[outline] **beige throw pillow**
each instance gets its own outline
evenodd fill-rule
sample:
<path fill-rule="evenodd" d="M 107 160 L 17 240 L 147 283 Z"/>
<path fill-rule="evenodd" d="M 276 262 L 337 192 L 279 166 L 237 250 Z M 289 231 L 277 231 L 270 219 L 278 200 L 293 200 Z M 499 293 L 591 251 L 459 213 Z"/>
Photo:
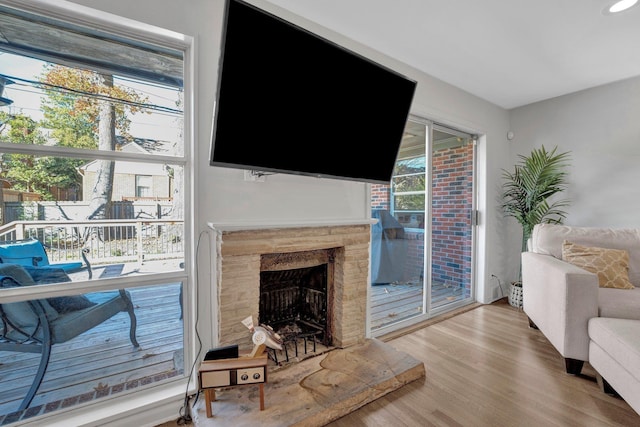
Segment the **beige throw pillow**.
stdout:
<path fill-rule="evenodd" d="M 599 286 L 605 288 L 630 289 L 634 289 L 634 285 L 629 281 L 628 270 L 629 256 L 626 250 L 582 246 L 568 241 L 563 241 L 562 254 L 563 260 L 582 268 L 590 272 L 597 274 L 599 282 Z"/>

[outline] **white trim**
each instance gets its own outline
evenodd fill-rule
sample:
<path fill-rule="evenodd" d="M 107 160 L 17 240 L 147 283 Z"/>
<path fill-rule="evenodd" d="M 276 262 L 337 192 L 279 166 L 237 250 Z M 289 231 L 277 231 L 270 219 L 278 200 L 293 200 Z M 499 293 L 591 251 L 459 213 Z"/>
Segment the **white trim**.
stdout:
<path fill-rule="evenodd" d="M 253 221 L 250 223 L 241 222 L 225 223 L 218 223 L 208 222 L 207 226 L 213 230 L 218 232 L 231 231 L 254 230 L 260 229 L 283 228 L 312 227 L 342 226 L 347 225 L 369 225 L 377 223 L 377 219 L 345 219 L 341 220 L 308 221 L 292 220 L 284 222 L 261 222 Z"/>
<path fill-rule="evenodd" d="M 117 151 L 96 150 L 68 147 L 56 146 L 47 146 L 44 150 L 41 145 L 17 144 L 0 142 L 0 151 L 3 153 L 10 153 L 40 155 L 45 152 L 49 155 L 54 155 L 60 157 L 69 157 L 96 160 L 112 160 L 116 161 L 137 160 L 146 163 L 172 164 L 183 165 L 186 163 L 184 157 L 180 157 L 157 155 Z"/>
<path fill-rule="evenodd" d="M 92 8 L 64 0 L 3 0 L 2 4 L 29 12 L 45 15 L 66 22 L 112 33 L 135 40 L 156 44 L 183 51 L 189 47 L 192 42 L 191 37 L 169 30 Z"/>
<path fill-rule="evenodd" d="M 44 425 L 48 427 L 66 427 L 70 426 L 85 427 L 120 427 L 125 426 L 148 427 L 156 426 L 164 422 L 177 419 L 180 408 L 183 404 L 186 384 L 186 378 L 181 381 L 152 388 L 145 389 L 144 393 L 132 393 L 117 399 L 106 399 L 90 405 L 90 410 L 78 411 L 72 407 L 67 410 L 59 410 L 48 415 L 37 417 L 32 420 L 21 421 L 19 426 L 40 427 Z M 145 410 L 141 410 L 144 406 Z"/>
<path fill-rule="evenodd" d="M 147 163 L 167 163 L 187 166 L 194 163 L 195 143 L 194 91 L 195 73 L 195 41 L 192 37 L 66 1 L 56 0 L 2 0 L 0 4 L 51 17 L 74 24 L 112 33 L 125 38 L 155 44 L 183 52 L 184 70 L 184 157 L 145 155 L 133 153 L 110 152 L 57 147 L 46 147 L 48 153 L 79 158 L 121 160 L 132 160 L 139 159 Z M 125 425 L 149 427 L 177 418 L 187 392 L 193 394 L 197 386 L 192 374 L 187 391 L 187 377 L 161 385 L 148 387 L 121 397 L 105 398 L 80 406 L 75 406 L 19 422 L 22 426 L 96 426 L 119 427 Z M 190 301 L 191 290 L 197 283 L 188 277 L 195 275 L 194 246 L 194 196 L 195 172 L 193 167 L 185 167 L 184 222 L 186 239 L 185 254 L 185 272 L 146 275 L 142 277 L 118 278 L 118 286 L 139 285 L 152 281 L 156 284 L 172 281 L 183 281 L 187 295 L 186 301 Z M 189 376 L 196 348 L 193 321 L 190 316 L 191 310 L 186 310 L 184 318 L 184 358 L 185 374 Z M 40 147 L 18 146 L 14 144 L 0 144 L 0 150 L 6 152 L 19 152 L 28 154 L 41 153 Z M 74 291 L 115 285 L 109 278 L 98 282 L 76 282 Z M 8 295 L 11 300 L 25 299 L 19 292 L 2 292 L 3 299 Z M 60 285 L 60 290 L 70 290 L 66 285 Z"/>

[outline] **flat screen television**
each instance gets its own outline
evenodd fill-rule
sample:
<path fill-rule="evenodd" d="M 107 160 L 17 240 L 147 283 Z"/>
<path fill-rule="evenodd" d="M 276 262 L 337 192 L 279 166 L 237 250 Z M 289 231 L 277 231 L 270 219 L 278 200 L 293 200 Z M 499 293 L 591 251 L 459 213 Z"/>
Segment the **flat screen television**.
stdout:
<path fill-rule="evenodd" d="M 390 69 L 242 0 L 228 0 L 226 4 L 210 155 L 210 165 L 266 172 L 285 173 L 386 184 L 390 182 L 416 86 L 416 82 Z"/>

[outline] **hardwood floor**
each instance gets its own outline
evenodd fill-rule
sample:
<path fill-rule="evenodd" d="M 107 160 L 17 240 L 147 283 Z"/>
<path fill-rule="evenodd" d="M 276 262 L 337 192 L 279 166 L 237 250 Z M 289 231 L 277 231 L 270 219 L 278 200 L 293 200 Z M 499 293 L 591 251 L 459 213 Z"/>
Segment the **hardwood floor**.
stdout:
<path fill-rule="evenodd" d="M 640 426 L 640 417 L 624 400 L 601 393 L 596 383 L 594 370 L 586 363 L 581 376 L 575 376 L 564 373 L 564 361 L 540 331 L 529 328 L 526 316 L 522 311 L 511 307 L 504 299 L 489 305 L 481 305 L 456 315 L 447 314 L 425 322 L 421 328 L 411 328 L 407 333 L 395 332 L 393 336 L 380 339 L 425 362 L 426 378 L 409 384 L 329 424 L 330 427 L 388 426 L 423 427 L 437 426 L 504 427 L 510 426 L 527 427 L 557 426 L 582 427 L 619 426 L 629 427 Z M 179 426 L 176 422 L 168 422 L 157 427 Z"/>
<path fill-rule="evenodd" d="M 564 361 L 539 330 L 529 329 L 526 315 L 502 300 L 490 305 L 483 305 L 477 308 L 432 324 L 421 329 L 384 341 L 426 363 L 426 378 L 407 385 L 330 424 L 332 427 L 375 426 L 619 426 L 640 426 L 640 416 L 621 399 L 602 393 L 596 383 L 594 371 L 587 362 L 580 377 L 564 373 Z"/>

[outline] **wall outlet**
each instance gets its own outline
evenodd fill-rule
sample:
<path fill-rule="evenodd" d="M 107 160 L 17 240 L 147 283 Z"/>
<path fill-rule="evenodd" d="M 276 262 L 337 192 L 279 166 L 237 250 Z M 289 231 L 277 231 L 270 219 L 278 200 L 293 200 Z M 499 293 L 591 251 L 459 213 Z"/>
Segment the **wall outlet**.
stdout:
<path fill-rule="evenodd" d="M 265 182 L 266 178 L 265 174 L 259 171 L 251 170 L 245 170 L 244 173 L 244 181 L 253 182 Z"/>

